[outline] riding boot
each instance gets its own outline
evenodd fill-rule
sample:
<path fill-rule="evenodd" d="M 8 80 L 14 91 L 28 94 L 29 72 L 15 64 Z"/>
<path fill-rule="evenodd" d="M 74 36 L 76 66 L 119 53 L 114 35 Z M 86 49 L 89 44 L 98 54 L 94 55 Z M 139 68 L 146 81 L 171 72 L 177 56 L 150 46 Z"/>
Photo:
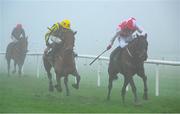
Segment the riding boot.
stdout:
<path fill-rule="evenodd" d="M 54 64 L 55 58 L 55 49 L 52 48 L 51 55 L 51 59 L 53 64 Z"/>
<path fill-rule="evenodd" d="M 54 64 L 55 56 L 56 48 L 56 44 L 54 42 L 51 46 L 51 51 L 49 53 L 49 57 L 53 64 Z"/>
<path fill-rule="evenodd" d="M 50 47 L 48 46 L 44 51 L 45 55 L 48 55 L 49 53 Z"/>
<path fill-rule="evenodd" d="M 121 49 L 123 48 L 119 47 L 118 48 L 116 55 L 114 57 L 114 61 L 116 61 L 120 60 L 121 56 Z"/>

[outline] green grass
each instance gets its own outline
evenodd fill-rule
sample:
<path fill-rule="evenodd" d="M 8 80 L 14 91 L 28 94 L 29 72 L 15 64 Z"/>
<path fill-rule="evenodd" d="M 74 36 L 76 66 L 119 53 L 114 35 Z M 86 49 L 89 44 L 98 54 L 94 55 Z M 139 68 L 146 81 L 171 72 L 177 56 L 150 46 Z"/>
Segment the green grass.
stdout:
<path fill-rule="evenodd" d="M 142 105 L 136 107 L 133 103 L 133 98 L 131 90 L 128 91 L 126 95 L 126 105 L 122 104 L 120 93 L 123 81 L 122 75 L 118 80 L 114 82 L 114 86 L 112 91 L 111 100 L 106 102 L 107 88 L 107 73 L 102 73 L 102 77 L 101 87 L 97 88 L 96 84 L 96 80 L 95 73 L 89 73 L 81 72 L 82 80 L 81 79 L 80 89 L 78 90 L 73 89 L 70 85 L 74 82 L 72 75 L 69 79 L 70 96 L 66 96 L 63 82 L 62 80 L 63 92 L 61 93 L 55 91 L 52 93 L 48 92 L 48 81 L 46 77 L 42 76 L 39 78 L 32 76 L 26 75 L 22 77 L 18 77 L 16 74 L 8 78 L 6 74 L 0 73 L 0 112 L 30 112 L 28 113 L 35 112 L 92 112 L 103 113 L 108 112 L 112 113 L 113 112 L 120 112 L 122 113 L 127 112 L 131 113 L 132 112 L 137 112 L 135 113 L 142 112 L 150 113 L 159 112 L 163 113 L 166 112 L 180 112 L 180 88 L 179 84 L 180 80 L 179 73 L 175 72 L 166 72 L 161 72 L 160 85 L 160 96 L 158 97 L 155 96 L 154 87 L 155 83 L 154 74 L 150 73 L 147 73 L 148 77 L 149 96 L 149 100 L 145 102 L 142 98 L 143 90 L 143 84 L 140 78 L 136 76 L 135 81 L 137 87 L 138 95 L 140 101 Z"/>

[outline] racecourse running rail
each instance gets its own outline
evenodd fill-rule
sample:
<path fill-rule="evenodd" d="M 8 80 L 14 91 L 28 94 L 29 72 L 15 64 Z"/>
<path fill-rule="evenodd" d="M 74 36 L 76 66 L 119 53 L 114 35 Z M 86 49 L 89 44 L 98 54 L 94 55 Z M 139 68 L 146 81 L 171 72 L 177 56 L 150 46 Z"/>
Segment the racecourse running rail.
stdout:
<path fill-rule="evenodd" d="M 178 66 L 180 66 L 180 61 L 172 61 L 162 60 L 150 59 L 146 59 L 148 60 L 144 62 L 147 64 L 155 64 L 156 66 L 156 77 L 155 82 L 156 80 L 155 85 L 155 95 L 158 96 L 159 96 L 159 67 L 157 66 L 162 65 Z M 101 65 L 99 61 L 109 61 L 109 58 L 107 57 L 100 57 L 96 60 L 98 61 L 97 76 L 97 85 L 99 88 L 100 84 L 100 69 Z M 39 62 L 41 58 L 39 57 L 42 57 L 43 53 L 28 53 L 27 56 L 33 56 L 37 57 L 37 62 L 36 66 L 37 64 L 36 69 L 37 67 L 36 74 L 37 78 L 39 78 L 39 72 L 40 62 Z M 76 57 L 80 58 L 89 59 L 94 59 L 97 57 L 93 55 L 79 55 Z M 0 53 L 0 55 L 5 55 L 5 53 Z"/>

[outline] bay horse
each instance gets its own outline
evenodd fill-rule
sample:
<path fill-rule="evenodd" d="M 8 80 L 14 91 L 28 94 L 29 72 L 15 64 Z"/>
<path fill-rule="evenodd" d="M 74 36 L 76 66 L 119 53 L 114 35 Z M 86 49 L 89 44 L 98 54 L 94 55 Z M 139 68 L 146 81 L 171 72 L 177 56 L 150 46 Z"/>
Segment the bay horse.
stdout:
<path fill-rule="evenodd" d="M 144 68 L 144 62 L 147 58 L 147 53 L 148 45 L 147 38 L 147 34 L 143 35 L 136 35 L 136 38 L 131 41 L 127 46 L 122 49 L 121 48 L 121 52 L 118 56 L 117 61 L 113 61 L 113 58 L 109 63 L 108 70 L 109 78 L 108 91 L 107 100 L 109 100 L 113 83 L 113 80 L 117 79 L 117 74 L 120 73 L 124 76 L 124 82 L 121 93 L 123 105 L 125 102 L 125 98 L 126 88 L 128 84 L 130 84 L 134 97 L 134 101 L 136 105 L 138 102 L 135 83 L 134 82 L 133 77 L 136 73 L 139 76 L 143 79 L 144 87 L 144 92 L 143 97 L 146 101 L 148 99 L 148 95 L 147 90 L 148 92 L 147 83 L 147 76 L 145 75 Z M 111 54 L 112 56 L 112 53 Z"/>
<path fill-rule="evenodd" d="M 26 56 L 27 51 L 28 53 L 28 39 L 27 37 L 25 38 L 22 37 L 18 42 L 13 42 L 9 43 L 6 49 L 6 57 L 5 55 L 7 62 L 8 76 L 10 75 L 10 66 L 11 58 L 14 62 L 14 71 L 13 69 L 12 73 L 16 73 L 16 65 L 18 65 L 18 73 L 21 77 L 22 67 L 23 66 Z"/>
<path fill-rule="evenodd" d="M 68 75 L 71 74 L 76 77 L 77 84 L 72 84 L 72 85 L 75 89 L 79 89 L 80 77 L 79 73 L 77 71 L 76 67 L 74 54 L 73 50 L 75 39 L 74 34 L 71 30 L 64 32 L 61 33 L 61 38 L 60 36 L 61 42 L 60 44 L 56 44 L 55 52 L 53 58 L 53 60 L 48 58 L 48 55 L 44 53 L 43 55 L 43 59 L 44 67 L 47 73 L 49 81 L 49 90 L 51 93 L 54 89 L 54 87 L 55 87 L 57 91 L 61 92 L 62 91 L 61 82 L 61 78 L 64 77 L 64 82 L 66 90 L 66 95 L 69 96 L 69 90 L 67 82 L 68 84 Z M 51 70 L 53 67 L 55 72 L 57 84 L 54 86 L 53 86 Z"/>

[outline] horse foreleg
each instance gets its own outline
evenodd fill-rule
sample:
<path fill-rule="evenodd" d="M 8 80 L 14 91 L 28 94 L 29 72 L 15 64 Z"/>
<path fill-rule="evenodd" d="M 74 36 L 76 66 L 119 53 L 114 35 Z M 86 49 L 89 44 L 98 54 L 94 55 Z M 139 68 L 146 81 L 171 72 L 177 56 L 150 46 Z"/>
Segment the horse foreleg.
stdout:
<path fill-rule="evenodd" d="M 14 70 L 12 72 L 13 74 L 16 73 L 16 66 L 17 64 L 14 60 Z"/>
<path fill-rule="evenodd" d="M 22 73 L 22 64 L 18 64 L 19 70 L 18 68 L 18 73 L 20 77 Z"/>
<path fill-rule="evenodd" d="M 143 66 L 140 70 L 139 68 L 139 72 L 137 74 L 142 78 L 144 85 L 144 90 L 143 99 L 146 100 L 148 99 L 148 92 L 147 81 L 147 77 L 144 72 L 144 68 Z"/>
<path fill-rule="evenodd" d="M 125 104 L 125 100 L 126 88 L 129 82 L 129 78 L 126 76 L 124 76 L 125 80 L 124 78 L 124 83 L 122 88 L 121 97 L 122 95 L 122 100 L 123 104 Z"/>
<path fill-rule="evenodd" d="M 118 72 L 112 67 L 114 67 L 112 61 L 110 61 L 109 63 L 108 70 L 109 78 L 108 91 L 107 100 L 110 100 L 110 96 L 113 84 L 113 80 L 116 80 L 118 78 L 117 75 Z M 112 60 L 113 56 L 112 54 L 110 58 Z"/>
<path fill-rule="evenodd" d="M 43 61 L 45 70 L 46 70 L 49 81 L 49 90 L 51 93 L 54 89 L 53 85 L 52 78 L 51 70 L 52 66 L 45 57 L 44 55 L 43 57 Z"/>
<path fill-rule="evenodd" d="M 145 75 L 143 76 L 144 88 L 144 93 L 143 98 L 146 100 L 148 100 L 148 94 L 147 81 L 147 76 Z"/>
<path fill-rule="evenodd" d="M 8 76 L 10 76 L 10 61 L 12 60 L 8 59 L 7 60 L 7 66 L 8 72 Z"/>
<path fill-rule="evenodd" d="M 55 91 L 54 90 L 52 79 L 52 74 L 49 72 L 51 71 L 47 72 L 48 77 L 49 81 L 49 91 L 51 92 Z"/>
<path fill-rule="evenodd" d="M 72 87 L 76 88 L 74 89 L 79 89 L 80 77 L 79 72 L 78 74 L 77 70 L 71 75 L 74 75 L 76 78 L 76 82 L 77 80 L 76 84 L 72 84 Z"/>
<path fill-rule="evenodd" d="M 137 100 L 137 95 L 136 88 L 133 78 L 131 77 L 129 81 L 130 81 L 130 86 L 131 84 L 132 91 L 134 95 L 134 102 L 137 103 L 138 99 Z"/>
<path fill-rule="evenodd" d="M 64 82 L 66 89 L 66 95 L 69 96 L 69 90 L 67 82 L 68 84 L 68 76 L 65 76 L 64 78 Z"/>
<path fill-rule="evenodd" d="M 148 100 L 148 94 L 147 81 L 147 76 L 145 75 L 138 75 L 143 79 L 144 87 L 144 91 L 143 98 L 144 100 Z"/>
<path fill-rule="evenodd" d="M 61 78 L 59 74 L 57 73 L 56 72 L 56 77 L 57 85 L 55 85 L 55 87 L 58 92 L 62 92 L 61 82 Z"/>
<path fill-rule="evenodd" d="M 113 84 L 112 85 L 113 81 L 112 77 L 109 77 L 108 92 L 107 99 L 108 100 L 110 100 L 110 96 Z"/>

